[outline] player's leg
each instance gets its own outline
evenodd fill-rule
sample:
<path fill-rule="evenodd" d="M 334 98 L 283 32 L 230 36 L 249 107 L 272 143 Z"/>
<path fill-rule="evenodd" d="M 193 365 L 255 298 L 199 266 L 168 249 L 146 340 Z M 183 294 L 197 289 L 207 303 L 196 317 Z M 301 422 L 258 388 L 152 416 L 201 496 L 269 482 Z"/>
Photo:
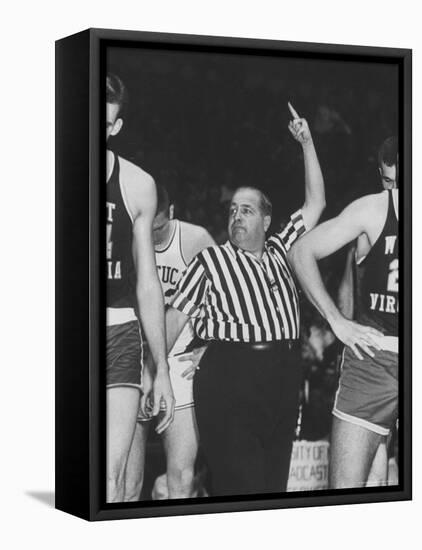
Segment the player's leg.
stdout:
<path fill-rule="evenodd" d="M 119 325 L 112 325 L 107 327 L 107 349 L 106 376 L 107 390 L 106 394 L 107 408 L 107 502 L 122 502 L 124 497 L 124 482 L 125 472 L 128 456 L 134 433 L 139 406 L 141 382 L 142 354 L 142 340 L 139 330 L 139 325 L 135 320 Z"/>
<path fill-rule="evenodd" d="M 169 497 L 167 479 L 167 473 L 162 474 L 155 479 L 152 491 L 152 500 L 167 500 Z"/>
<path fill-rule="evenodd" d="M 190 498 L 196 496 L 194 493 L 194 473 L 195 461 L 198 450 L 198 436 L 194 408 L 190 407 L 175 411 L 174 419 L 171 425 L 167 428 L 163 434 L 163 442 L 167 460 L 167 472 L 168 498 Z"/>
<path fill-rule="evenodd" d="M 149 428 L 149 421 L 143 422 L 138 421 L 136 424 L 135 431 L 127 462 L 125 478 L 124 502 L 139 501 L 141 494 L 143 485 L 144 477 L 146 446 Z"/>
<path fill-rule="evenodd" d="M 369 472 L 367 481 L 366 486 L 370 487 L 387 485 L 388 481 L 388 451 L 387 453 L 388 444 L 387 439 L 381 442 L 377 450 Z"/>
<path fill-rule="evenodd" d="M 335 488 L 344 487 L 364 487 L 368 479 L 370 469 L 380 443 L 386 444 L 386 439 L 397 416 L 397 401 L 398 389 L 397 374 L 398 362 L 396 353 L 385 351 L 374 350 L 374 358 L 364 354 L 362 361 L 355 357 L 350 349 L 345 348 L 342 370 L 333 410 L 334 417 L 332 428 L 330 471 L 330 485 Z M 381 468 L 383 448 L 374 466 Z"/>
<path fill-rule="evenodd" d="M 333 416 L 330 452 L 330 466 L 329 470 L 330 484 L 330 488 L 341 488 L 364 487 L 368 478 L 370 468 L 378 447 L 385 437 L 368 429 Z"/>
<path fill-rule="evenodd" d="M 388 485 L 398 485 L 399 473 L 399 457 L 398 453 L 399 449 L 398 440 L 398 428 L 399 424 L 398 419 L 392 433 L 391 439 L 388 445 L 388 447 L 390 458 L 388 462 Z"/>
<path fill-rule="evenodd" d="M 122 502 L 124 497 L 124 484 L 125 472 L 129 451 L 131 446 L 134 433 L 139 406 L 140 392 L 138 388 L 127 386 L 120 386 L 116 387 L 107 388 L 107 502 Z"/>

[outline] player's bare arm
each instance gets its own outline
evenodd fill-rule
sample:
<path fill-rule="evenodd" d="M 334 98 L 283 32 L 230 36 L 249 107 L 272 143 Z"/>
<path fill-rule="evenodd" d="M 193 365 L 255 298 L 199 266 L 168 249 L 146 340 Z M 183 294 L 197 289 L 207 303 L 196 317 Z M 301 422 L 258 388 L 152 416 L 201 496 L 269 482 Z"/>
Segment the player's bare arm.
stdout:
<path fill-rule="evenodd" d="M 152 234 L 152 224 L 156 209 L 156 193 L 154 181 L 150 176 L 129 162 L 121 162 L 121 172 L 128 208 L 133 218 L 133 254 L 137 278 L 136 291 L 141 319 L 156 368 L 153 390 L 153 416 L 159 415 L 160 403 L 165 405 L 166 411 L 156 429 L 159 434 L 169 425 L 173 418 L 174 412 L 174 398 L 169 377 L 166 348 L 166 342 L 164 318 L 164 304 L 161 286 L 157 274 Z"/>
<path fill-rule="evenodd" d="M 325 196 L 324 180 L 310 130 L 307 122 L 304 118 L 300 118 L 298 114 L 289 102 L 288 105 L 292 118 L 289 124 L 289 129 L 294 139 L 300 143 L 303 150 L 305 174 L 305 200 L 302 209 L 302 214 L 306 230 L 312 229 L 318 221 L 326 205 Z"/>
<path fill-rule="evenodd" d="M 186 242 L 182 242 L 182 248 L 184 257 L 187 264 L 200 252 L 206 248 L 216 244 L 214 240 L 206 229 L 200 226 L 191 225 L 190 238 Z M 186 368 L 181 375 L 189 381 L 193 378 L 202 357 L 206 350 L 207 346 L 203 346 L 195 349 L 179 358 L 181 362 L 186 362 Z M 166 323 L 168 323 L 167 316 L 166 317 Z M 171 313 L 170 315 L 175 315 Z"/>
<path fill-rule="evenodd" d="M 167 349 L 171 350 L 189 319 L 189 316 L 182 312 L 170 306 L 166 311 L 166 323 L 167 345 Z M 187 369 L 181 374 L 188 379 L 192 378 L 202 356 L 206 349 L 206 346 L 198 348 L 180 357 L 179 361 L 186 361 Z"/>
<path fill-rule="evenodd" d="M 194 257 L 203 250 L 208 247 L 213 246 L 216 244 L 214 240 L 206 229 L 201 226 L 197 226 L 186 222 L 180 222 L 184 225 L 189 225 L 189 232 L 183 232 L 187 237 L 182 242 L 182 249 L 184 260 L 188 265 Z"/>
<path fill-rule="evenodd" d="M 338 307 L 343 316 L 349 319 L 353 319 L 354 307 L 354 278 L 353 267 L 356 250 L 356 246 L 350 246 L 347 255 L 344 272 L 338 289 L 337 300 Z"/>
<path fill-rule="evenodd" d="M 358 358 L 362 359 L 359 347 L 371 356 L 373 356 L 370 346 L 380 349 L 373 337 L 383 336 L 380 332 L 370 327 L 363 326 L 345 318 L 340 312 L 326 290 L 322 280 L 317 261 L 335 252 L 365 232 L 372 244 L 377 238 L 378 227 L 382 226 L 382 220 L 380 224 L 377 203 L 385 198 L 380 195 L 367 196 L 354 202 L 345 209 L 339 216 L 320 225 L 297 241 L 288 254 L 289 260 L 304 290 L 311 302 L 328 321 L 337 337 L 346 345 L 350 347 Z"/>
<path fill-rule="evenodd" d="M 144 363 L 142 375 L 142 393 L 140 401 L 140 410 L 143 416 L 147 418 L 151 417 L 153 408 L 153 394 L 154 380 L 156 375 L 156 371 L 155 366 L 153 362 L 151 354 L 148 354 Z"/>
<path fill-rule="evenodd" d="M 167 347 L 168 350 L 171 350 L 184 327 L 189 320 L 189 316 L 182 312 L 171 306 L 167 308 L 166 315 L 166 325 Z"/>

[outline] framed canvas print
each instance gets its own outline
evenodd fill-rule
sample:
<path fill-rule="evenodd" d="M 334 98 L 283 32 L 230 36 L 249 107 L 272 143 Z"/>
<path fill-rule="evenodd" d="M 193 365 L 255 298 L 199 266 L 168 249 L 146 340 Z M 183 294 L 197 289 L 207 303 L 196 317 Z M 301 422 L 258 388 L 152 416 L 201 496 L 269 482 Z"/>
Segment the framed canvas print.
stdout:
<path fill-rule="evenodd" d="M 411 499 L 411 50 L 90 29 L 56 42 L 56 508 L 92 520 L 402 500 Z"/>

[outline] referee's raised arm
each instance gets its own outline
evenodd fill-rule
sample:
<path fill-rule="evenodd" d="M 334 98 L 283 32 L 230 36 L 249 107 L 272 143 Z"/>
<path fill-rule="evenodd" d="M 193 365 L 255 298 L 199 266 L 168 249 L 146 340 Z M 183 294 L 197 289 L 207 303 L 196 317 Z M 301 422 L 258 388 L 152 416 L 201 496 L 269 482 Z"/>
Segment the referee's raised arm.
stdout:
<path fill-rule="evenodd" d="M 288 127 L 295 140 L 301 144 L 303 150 L 305 174 L 305 200 L 302 209 L 302 214 L 306 231 L 312 229 L 317 223 L 326 205 L 325 196 L 324 180 L 310 130 L 307 122 L 304 118 L 300 118 L 298 114 L 291 104 L 287 103 L 292 117 Z"/>

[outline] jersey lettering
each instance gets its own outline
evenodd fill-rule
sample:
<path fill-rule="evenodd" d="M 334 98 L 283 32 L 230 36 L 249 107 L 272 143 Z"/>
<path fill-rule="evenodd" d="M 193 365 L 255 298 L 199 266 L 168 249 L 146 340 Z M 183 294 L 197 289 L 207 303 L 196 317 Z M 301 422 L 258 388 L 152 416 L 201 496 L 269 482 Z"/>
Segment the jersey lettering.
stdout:
<path fill-rule="evenodd" d="M 114 155 L 114 165 L 106 186 L 106 231 L 105 238 L 106 253 L 107 307 L 120 308 L 136 308 L 136 271 L 134 263 L 132 246 L 133 236 L 133 222 L 125 204 L 120 179 L 120 164 L 118 155 Z"/>
<path fill-rule="evenodd" d="M 115 204 L 110 202 L 106 202 L 107 214 L 107 222 L 113 222 L 113 211 L 115 210 L 116 206 Z"/>
<path fill-rule="evenodd" d="M 399 261 L 400 260 L 396 259 L 390 263 L 389 268 L 389 273 L 387 283 L 387 291 L 390 292 L 398 292 L 398 277 Z"/>
<path fill-rule="evenodd" d="M 394 205 L 396 190 L 388 191 L 387 214 L 379 237 L 373 244 L 363 263 L 357 265 L 359 290 L 357 294 L 356 315 L 358 322 L 380 329 L 386 336 L 398 336 L 399 286 L 399 266 L 398 251 L 399 247 L 398 230 L 398 218 Z"/>
<path fill-rule="evenodd" d="M 170 298 L 176 293 L 176 288 L 170 288 L 166 290 L 164 294 L 165 298 L 169 299 Z"/>
<path fill-rule="evenodd" d="M 398 313 L 399 309 L 398 299 L 396 297 L 382 294 L 374 293 L 370 293 L 371 304 L 369 308 L 373 311 L 376 311 L 390 313 L 394 313 L 392 314 Z"/>
<path fill-rule="evenodd" d="M 395 307 L 396 299 L 392 296 L 387 296 L 387 302 L 385 311 L 388 313 L 395 313 L 396 311 Z"/>
<path fill-rule="evenodd" d="M 159 273 L 161 277 L 161 281 L 166 284 L 170 284 L 170 285 L 174 286 L 177 284 L 178 280 L 178 276 L 179 270 L 176 268 L 169 266 L 165 266 L 157 265 L 157 268 Z"/>
<path fill-rule="evenodd" d="M 121 262 L 119 261 L 114 262 L 112 261 L 107 261 L 107 275 L 108 279 L 113 280 L 122 278 L 121 273 Z"/>
<path fill-rule="evenodd" d="M 112 260 L 112 250 L 113 244 L 111 239 L 112 229 L 112 224 L 107 224 L 106 233 L 106 256 L 107 260 Z"/>
<path fill-rule="evenodd" d="M 397 237 L 396 235 L 392 236 L 386 236 L 385 239 L 385 254 L 393 254 L 394 252 L 394 248 Z"/>
<path fill-rule="evenodd" d="M 377 302 L 379 295 L 378 293 L 370 293 L 371 303 L 371 310 L 375 310 Z"/>
<path fill-rule="evenodd" d="M 110 280 L 122 279 L 121 266 L 121 261 L 117 261 L 113 262 L 113 256 L 112 227 L 113 229 L 112 223 L 107 223 L 106 230 L 106 248 L 107 270 L 107 278 Z M 115 204 L 113 203 L 107 202 L 107 222 L 113 222 L 113 212 L 115 208 Z"/>

